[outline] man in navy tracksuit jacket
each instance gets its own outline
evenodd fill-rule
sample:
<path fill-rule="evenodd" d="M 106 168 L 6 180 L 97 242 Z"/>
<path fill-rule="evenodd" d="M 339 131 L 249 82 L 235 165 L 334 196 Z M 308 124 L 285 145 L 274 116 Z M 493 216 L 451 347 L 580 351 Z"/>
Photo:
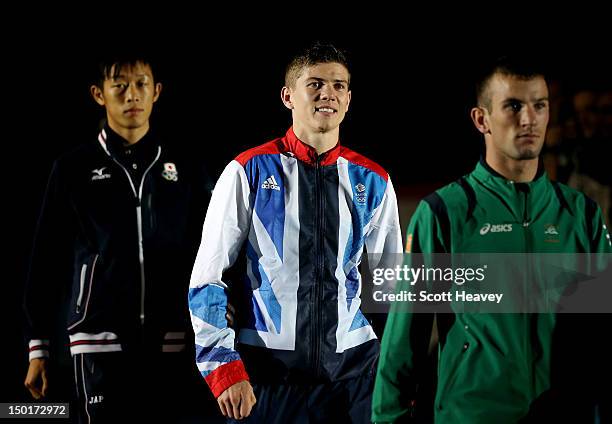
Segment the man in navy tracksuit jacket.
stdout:
<path fill-rule="evenodd" d="M 250 422 L 369 422 L 371 393 L 379 343 L 371 326 L 360 310 L 361 277 L 358 269 L 364 248 L 371 254 L 386 254 L 369 263 L 375 268 L 395 259 L 402 249 L 396 197 L 388 174 L 377 164 L 338 143 L 339 128 L 350 103 L 349 74 L 345 56 L 332 46 L 317 44 L 290 62 L 281 98 L 286 107 L 292 110 L 293 125 L 284 136 L 242 153 L 227 165 L 215 187 L 204 225 L 202 240 L 191 278 L 189 303 L 196 340 L 196 362 L 225 416 L 231 419 L 246 419 Z M 242 254 L 246 256 L 245 279 L 231 283 L 223 274 Z M 238 331 L 228 327 L 225 318 L 228 293 L 242 322 Z"/>
<path fill-rule="evenodd" d="M 153 401 L 158 394 L 165 402 L 197 376 L 187 346 L 191 347 L 188 310 L 184 304 L 191 269 L 199 241 L 203 213 L 209 200 L 211 184 L 202 169 L 167 147 L 149 127 L 149 116 L 161 90 L 148 61 L 131 57 L 111 60 L 101 66 L 100 81 L 91 88 L 94 99 L 105 108 L 107 121 L 97 138 L 60 157 L 53 165 L 36 234 L 25 298 L 30 364 L 25 384 L 36 399 L 47 395 L 48 346 L 56 315 L 62 312 L 60 295 L 67 286 L 68 311 L 66 324 L 74 366 L 77 401 L 76 415 L 84 422 L 110 422 L 130 414 L 141 417 L 147 410 L 138 400 Z M 154 416 L 163 411 L 155 409 Z"/>

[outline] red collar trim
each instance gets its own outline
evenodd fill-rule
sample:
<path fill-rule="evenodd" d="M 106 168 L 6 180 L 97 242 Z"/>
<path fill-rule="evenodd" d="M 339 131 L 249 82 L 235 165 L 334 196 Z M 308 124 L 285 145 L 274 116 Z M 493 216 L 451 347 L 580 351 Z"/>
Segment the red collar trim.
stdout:
<path fill-rule="evenodd" d="M 316 165 L 318 159 L 320 159 L 320 165 L 324 166 L 336 163 L 342 148 L 339 141 L 333 148 L 319 155 L 317 153 L 315 149 L 307 144 L 298 139 L 294 132 L 292 127 L 290 127 L 282 141 L 286 146 L 288 150 L 294 154 L 296 158 L 311 165 Z"/>

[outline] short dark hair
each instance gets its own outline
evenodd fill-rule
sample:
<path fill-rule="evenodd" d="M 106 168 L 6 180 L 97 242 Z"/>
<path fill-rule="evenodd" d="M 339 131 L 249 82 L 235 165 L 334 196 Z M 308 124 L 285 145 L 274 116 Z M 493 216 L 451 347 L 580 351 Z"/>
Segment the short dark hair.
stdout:
<path fill-rule="evenodd" d="M 529 80 L 538 77 L 542 77 L 546 79 L 546 71 L 544 65 L 533 57 L 508 55 L 499 57 L 492 61 L 485 64 L 479 72 L 476 80 L 475 87 L 476 101 L 479 106 L 484 106 L 487 110 L 491 111 L 491 99 L 488 90 L 489 83 L 493 76 L 497 74 L 514 77 L 524 80 Z"/>
<path fill-rule="evenodd" d="M 350 72 L 349 63 L 346 52 L 329 43 L 317 41 L 293 57 L 286 68 L 285 75 L 285 86 L 290 87 L 294 87 L 297 80 L 305 67 L 313 66 L 317 64 L 326 63 L 338 63 L 344 66 L 349 72 L 349 83 L 350 81 Z"/>
<path fill-rule="evenodd" d="M 99 60 L 98 65 L 97 73 L 93 82 L 98 88 L 103 88 L 104 81 L 118 76 L 122 68 L 134 66 L 138 64 L 148 65 L 150 67 L 154 77 L 156 76 L 157 70 L 153 59 L 147 54 L 143 52 L 120 52 L 103 57 Z"/>

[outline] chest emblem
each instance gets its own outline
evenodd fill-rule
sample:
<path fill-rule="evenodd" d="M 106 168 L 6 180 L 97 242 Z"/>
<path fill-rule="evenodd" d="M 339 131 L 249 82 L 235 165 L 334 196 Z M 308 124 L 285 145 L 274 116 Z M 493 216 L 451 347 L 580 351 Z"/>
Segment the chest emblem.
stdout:
<path fill-rule="evenodd" d="M 111 177 L 110 173 L 104 172 L 106 171 L 106 167 L 100 167 L 102 168 L 94 169 L 92 170 L 91 181 L 95 181 L 100 180 L 107 179 Z"/>
<path fill-rule="evenodd" d="M 178 179 L 178 173 L 176 167 L 177 166 L 173 163 L 168 162 L 163 164 L 164 168 L 162 172 L 162 177 L 169 181 L 177 181 Z"/>
<path fill-rule="evenodd" d="M 363 183 L 359 183 L 355 185 L 355 186 L 356 191 L 355 198 L 358 204 L 363 204 L 365 203 L 367 198 L 366 187 Z"/>

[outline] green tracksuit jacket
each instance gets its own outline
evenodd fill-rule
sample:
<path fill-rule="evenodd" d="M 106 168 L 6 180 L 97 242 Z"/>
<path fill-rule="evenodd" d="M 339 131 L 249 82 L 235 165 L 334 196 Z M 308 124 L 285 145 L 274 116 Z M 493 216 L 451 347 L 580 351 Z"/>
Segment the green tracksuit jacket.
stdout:
<path fill-rule="evenodd" d="M 574 253 L 611 252 L 610 238 L 598 206 L 583 194 L 564 185 L 553 182 L 541 171 L 531 183 L 515 183 L 504 178 L 481 160 L 473 172 L 438 190 L 421 201 L 409 224 L 406 250 L 416 253 L 514 253 L 523 252 L 546 253 Z M 459 424 L 486 423 L 514 423 L 527 414 L 531 403 L 550 387 L 551 338 L 557 321 L 554 314 L 465 314 L 450 314 L 453 319 L 445 326 L 441 324 L 443 316 L 438 316 L 439 338 L 438 379 L 434 406 L 435 422 Z M 373 422 L 403 422 L 411 413 L 419 382 L 420 367 L 426 367 L 427 351 L 433 320 L 433 314 L 396 312 L 393 305 L 385 329 L 373 398 Z M 502 231 L 486 231 L 494 226 Z M 548 230 L 553 224 L 555 231 Z"/>

